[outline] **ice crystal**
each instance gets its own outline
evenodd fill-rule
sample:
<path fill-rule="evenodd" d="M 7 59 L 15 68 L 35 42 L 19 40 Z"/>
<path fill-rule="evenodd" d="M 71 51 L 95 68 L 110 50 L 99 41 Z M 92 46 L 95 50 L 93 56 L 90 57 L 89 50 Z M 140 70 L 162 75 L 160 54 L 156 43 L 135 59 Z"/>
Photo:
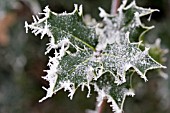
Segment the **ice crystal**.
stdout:
<path fill-rule="evenodd" d="M 48 44 L 47 51 L 44 53 L 47 54 L 53 49 L 55 50 L 53 57 L 49 56 L 49 61 L 47 65 L 49 69 L 44 71 L 48 74 L 46 76 L 42 77 L 49 82 L 49 88 L 44 88 L 47 92 L 45 97 L 40 100 L 40 102 L 52 96 L 53 94 L 62 89 L 69 92 L 69 96 L 71 100 L 75 92 L 80 86 L 83 92 L 85 86 L 88 90 L 87 97 L 90 97 L 91 87 L 94 87 L 94 89 L 98 94 L 97 100 L 99 106 L 105 97 L 109 103 L 111 103 L 112 110 L 116 113 L 121 113 L 123 109 L 123 106 L 126 96 L 135 96 L 133 89 L 128 87 L 129 83 L 129 77 L 127 73 L 126 73 L 130 68 L 135 70 L 140 76 L 142 78 L 147 82 L 146 71 L 157 68 L 166 68 L 151 58 L 148 53 L 149 48 L 145 48 L 143 51 L 138 48 L 141 43 L 141 41 L 134 39 L 139 39 L 144 33 L 154 26 L 147 27 L 141 23 L 140 17 L 150 14 L 156 10 L 151 9 L 147 9 L 136 6 L 135 0 L 130 5 L 126 6 L 128 0 L 123 0 L 123 4 L 119 7 L 117 15 L 112 15 L 108 14 L 101 8 L 99 8 L 100 12 L 100 17 L 103 18 L 102 24 L 100 23 L 93 27 L 86 26 L 86 25 L 82 20 L 83 13 L 82 10 L 82 6 L 79 7 L 75 4 L 75 10 L 71 13 L 66 13 L 58 14 L 50 10 L 47 5 L 43 11 L 44 18 L 40 19 L 36 16 L 33 16 L 34 23 L 29 24 L 25 22 L 26 33 L 30 29 L 36 35 L 41 34 L 42 39 L 46 34 L 50 39 Z"/>

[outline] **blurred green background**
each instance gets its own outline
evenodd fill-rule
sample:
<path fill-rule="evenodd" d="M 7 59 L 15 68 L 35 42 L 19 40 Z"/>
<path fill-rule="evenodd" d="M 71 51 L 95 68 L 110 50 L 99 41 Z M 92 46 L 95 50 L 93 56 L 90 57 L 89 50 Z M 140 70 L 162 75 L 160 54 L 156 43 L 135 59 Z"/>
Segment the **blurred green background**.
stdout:
<path fill-rule="evenodd" d="M 0 0 L 0 113 L 84 113 L 88 109 L 95 109 L 96 93 L 92 92 L 91 98 L 86 98 L 87 91 L 82 92 L 78 90 L 74 96 L 73 100 L 69 100 L 67 96 L 68 93 L 62 90 L 52 97 L 41 103 L 38 103 L 38 100 L 45 96 L 45 91 L 41 87 L 43 86 L 48 87 L 48 83 L 40 78 L 46 74 L 42 70 L 47 69 L 46 65 L 48 61 L 48 57 L 44 55 L 46 44 L 48 41 L 48 37 L 46 37 L 42 40 L 32 34 L 25 34 L 24 21 L 32 22 L 32 15 L 42 11 L 41 10 L 48 5 L 50 9 L 58 13 L 61 13 L 65 11 L 70 12 L 73 10 L 73 4 L 83 4 L 84 15 L 89 14 L 94 18 L 100 20 L 98 15 L 99 13 L 98 7 L 102 7 L 110 14 L 111 5 L 112 1 L 110 0 Z M 166 79 L 158 74 L 158 71 L 151 71 L 147 73 L 149 81 L 144 84 L 142 80 L 136 75 L 134 78 L 138 84 L 135 88 L 136 90 L 136 94 L 134 98 L 128 97 L 125 103 L 124 113 L 170 113 L 170 79 Z M 159 38 L 161 39 L 161 48 L 170 49 L 170 0 L 135 0 L 139 6 L 155 8 L 161 11 L 153 13 L 151 22 L 148 23 L 146 20 L 147 17 L 141 19 L 148 25 L 155 25 L 155 29 L 152 30 L 146 34 L 144 38 L 144 42 L 152 44 L 155 43 L 156 39 Z M 170 74 L 169 61 L 169 53 L 163 57 L 167 59 L 161 61 L 167 66 L 166 73 Z M 103 113 L 111 113 L 110 109 L 107 104 Z M 158 53 L 160 55 L 159 49 L 153 49 L 154 53 Z"/>

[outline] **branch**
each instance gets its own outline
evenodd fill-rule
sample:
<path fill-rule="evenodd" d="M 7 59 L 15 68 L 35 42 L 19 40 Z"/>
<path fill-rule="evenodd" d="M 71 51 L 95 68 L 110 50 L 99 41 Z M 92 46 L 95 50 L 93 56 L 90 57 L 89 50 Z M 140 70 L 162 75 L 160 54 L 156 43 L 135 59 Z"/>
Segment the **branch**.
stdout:
<path fill-rule="evenodd" d="M 117 13 L 117 9 L 119 8 L 120 4 L 120 0 L 112 0 L 111 9 L 111 13 L 112 15 L 116 15 Z"/>
<path fill-rule="evenodd" d="M 97 113 L 102 113 L 104 108 L 106 104 L 106 99 L 103 99 L 103 101 L 101 105 L 99 107 L 97 111 L 99 112 Z"/>

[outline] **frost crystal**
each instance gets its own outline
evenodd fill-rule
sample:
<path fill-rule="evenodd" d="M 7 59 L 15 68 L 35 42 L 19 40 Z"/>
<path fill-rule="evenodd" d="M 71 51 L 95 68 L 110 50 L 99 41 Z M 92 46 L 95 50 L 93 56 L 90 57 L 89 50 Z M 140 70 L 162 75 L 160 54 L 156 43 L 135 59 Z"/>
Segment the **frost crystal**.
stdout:
<path fill-rule="evenodd" d="M 53 49 L 55 50 L 53 57 L 49 56 L 49 61 L 47 65 L 49 69 L 44 71 L 48 74 L 42 78 L 49 82 L 49 88 L 44 88 L 47 92 L 45 97 L 40 100 L 40 102 L 52 96 L 53 94 L 62 89 L 69 92 L 68 98 L 72 99 L 75 92 L 80 86 L 83 92 L 85 86 L 88 90 L 87 98 L 89 97 L 91 92 L 92 85 L 98 94 L 97 100 L 99 104 L 98 105 L 102 104 L 103 99 L 107 99 L 107 103 L 111 103 L 112 110 L 116 113 L 121 113 L 123 110 L 123 106 L 126 96 L 135 96 L 133 89 L 129 88 L 129 76 L 127 72 L 130 69 L 132 69 L 138 73 L 140 77 L 147 81 L 146 72 L 149 70 L 157 68 L 166 68 L 158 63 L 152 58 L 148 54 L 149 49 L 145 48 L 143 51 L 139 49 L 140 43 L 138 39 L 147 31 L 153 28 L 153 26 L 147 27 L 141 23 L 140 17 L 150 14 L 158 10 L 147 9 L 136 6 L 136 2 L 133 2 L 126 7 L 127 0 L 123 0 L 123 4 L 119 7 L 117 15 L 112 15 L 108 14 L 101 8 L 99 8 L 100 12 L 100 17 L 103 18 L 103 23 L 98 24 L 94 27 L 86 26 L 82 20 L 82 6 L 79 7 L 75 4 L 75 10 L 71 13 L 66 13 L 58 14 L 50 10 L 47 5 L 43 11 L 44 18 L 40 19 L 36 16 L 33 16 L 34 23 L 29 24 L 25 21 L 26 34 L 30 28 L 35 35 L 41 34 L 41 40 L 46 34 L 50 39 L 48 44 L 47 51 L 44 53 L 47 54 Z"/>

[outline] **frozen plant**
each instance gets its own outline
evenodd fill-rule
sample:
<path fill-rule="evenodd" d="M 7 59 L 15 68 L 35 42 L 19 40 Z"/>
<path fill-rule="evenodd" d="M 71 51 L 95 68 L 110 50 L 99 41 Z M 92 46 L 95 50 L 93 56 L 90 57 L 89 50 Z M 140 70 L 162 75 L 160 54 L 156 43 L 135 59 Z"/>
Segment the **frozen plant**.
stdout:
<path fill-rule="evenodd" d="M 41 34 L 41 40 L 46 34 L 49 38 L 49 41 L 47 49 L 45 54 L 49 55 L 48 54 L 52 49 L 55 50 L 54 57 L 49 56 L 49 61 L 47 65 L 49 69 L 44 71 L 48 74 L 46 76 L 42 77 L 49 82 L 49 88 L 42 87 L 47 91 L 45 98 L 44 96 L 40 101 L 41 102 L 48 98 L 53 96 L 57 92 L 62 89 L 69 92 L 69 96 L 71 100 L 74 94 L 80 86 L 83 91 L 85 87 L 89 90 L 88 91 L 87 97 L 89 97 L 92 89 L 94 89 L 98 94 L 97 101 L 99 107 L 105 98 L 107 102 L 111 103 L 112 110 L 116 113 L 121 113 L 123 109 L 123 106 L 126 96 L 134 96 L 135 94 L 133 88 L 129 87 L 129 76 L 126 72 L 130 69 L 137 72 L 141 78 L 147 81 L 146 72 L 149 70 L 159 68 L 166 68 L 157 62 L 152 58 L 148 55 L 149 47 L 142 50 L 139 47 L 142 42 L 139 39 L 139 42 L 130 42 L 130 39 L 136 38 L 140 39 L 144 34 L 144 33 L 153 28 L 154 26 L 148 27 L 143 24 L 140 19 L 142 16 L 149 15 L 153 12 L 159 10 L 152 9 L 148 9 L 136 6 L 135 1 L 127 5 L 127 0 L 123 0 L 122 5 L 118 9 L 118 13 L 114 15 L 107 14 L 102 8 L 99 8 L 100 12 L 99 16 L 103 19 L 103 21 L 93 26 L 87 26 L 83 21 L 83 15 L 82 6 L 75 5 L 75 10 L 71 13 L 66 13 L 58 14 L 52 11 L 46 6 L 43 13 L 39 13 L 45 16 L 40 19 L 37 15 L 33 17 L 34 22 L 30 24 L 25 22 L 26 33 L 29 29 L 36 35 Z"/>

